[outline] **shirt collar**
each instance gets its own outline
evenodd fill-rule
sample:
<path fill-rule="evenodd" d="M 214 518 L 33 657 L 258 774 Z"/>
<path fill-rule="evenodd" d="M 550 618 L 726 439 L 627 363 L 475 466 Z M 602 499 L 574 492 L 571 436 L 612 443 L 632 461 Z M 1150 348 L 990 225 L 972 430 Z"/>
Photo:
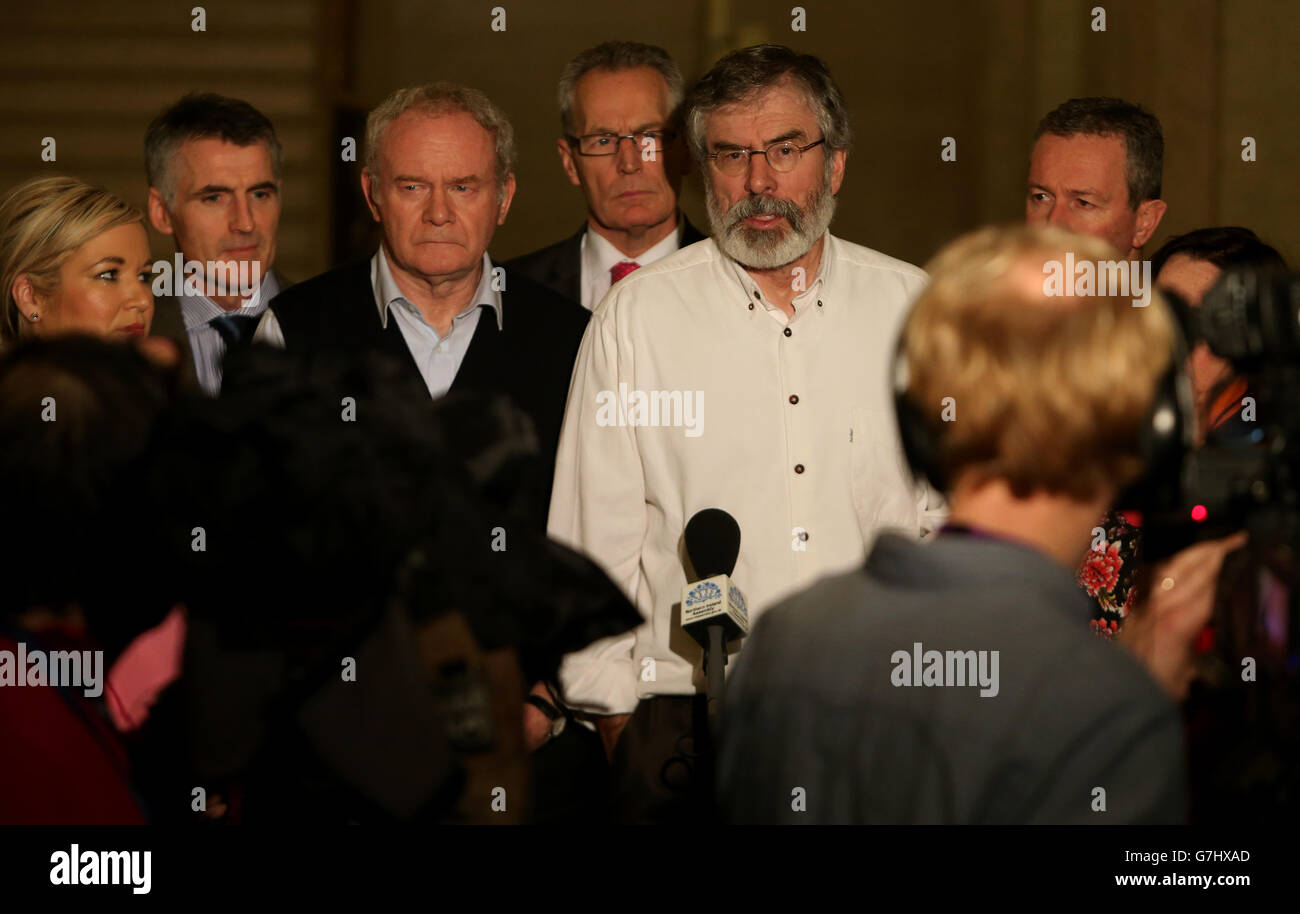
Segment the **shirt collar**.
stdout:
<path fill-rule="evenodd" d="M 371 262 L 371 283 L 382 327 L 387 328 L 389 306 L 396 302 L 408 307 L 414 307 L 410 301 L 402 294 L 392 274 L 385 250 L 382 244 Z M 482 260 L 482 271 L 480 281 L 470 302 L 458 317 L 469 313 L 477 307 L 486 306 L 493 310 L 499 331 L 503 328 L 503 309 L 500 291 L 492 288 L 493 265 L 489 256 L 485 251 Z"/>
<path fill-rule="evenodd" d="M 178 299 L 187 331 L 209 323 L 216 317 L 227 315 L 245 317 L 255 317 L 261 315 L 266 309 L 269 303 L 280 291 L 278 280 L 273 270 L 268 272 L 252 295 L 237 310 L 227 310 L 206 296 L 180 296 Z"/>
<path fill-rule="evenodd" d="M 1043 601 L 1057 608 L 1074 622 L 1087 618 L 1090 602 L 1075 580 L 1075 575 L 1048 555 L 1029 545 L 998 536 L 942 535 L 919 542 L 891 531 L 883 531 L 877 538 L 865 566 L 873 577 L 890 585 L 918 589 L 983 589 L 1030 586 L 1051 597 Z"/>
<path fill-rule="evenodd" d="M 618 263 L 631 260 L 642 266 L 648 265 L 673 253 L 680 248 L 680 241 L 684 228 L 684 217 L 678 212 L 676 228 L 652 247 L 634 258 L 629 258 L 603 236 L 588 226 L 583 239 L 583 255 L 590 275 L 609 275 L 611 268 Z"/>
<path fill-rule="evenodd" d="M 823 236 L 825 241 L 817 275 L 807 285 L 805 291 L 797 294 L 793 300 L 797 313 L 806 302 L 815 302 L 820 306 L 815 310 L 824 310 L 823 303 L 826 297 L 826 290 L 833 272 L 833 263 L 838 253 L 835 239 L 828 231 Z M 733 275 L 745 291 L 747 303 L 761 305 L 767 312 L 780 312 L 778 308 L 766 300 L 753 276 L 742 266 L 718 247 L 719 254 L 730 269 Z"/>

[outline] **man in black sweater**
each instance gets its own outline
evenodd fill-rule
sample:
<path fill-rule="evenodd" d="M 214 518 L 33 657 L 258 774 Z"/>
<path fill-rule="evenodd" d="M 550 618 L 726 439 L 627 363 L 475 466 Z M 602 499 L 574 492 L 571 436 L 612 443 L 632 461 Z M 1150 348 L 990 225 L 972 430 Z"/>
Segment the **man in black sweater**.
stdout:
<path fill-rule="evenodd" d="M 383 243 L 373 258 L 339 267 L 287 290 L 275 299 L 254 338 L 289 348 L 307 347 L 344 353 L 382 352 L 392 356 L 412 396 L 436 397 L 459 391 L 507 394 L 533 420 L 543 460 L 539 474 L 548 500 L 556 448 L 572 367 L 588 316 L 584 309 L 522 276 L 494 264 L 486 253 L 496 227 L 504 223 L 515 191 L 513 131 L 504 114 L 480 91 L 452 84 L 442 83 L 397 91 L 371 113 L 367 121 L 366 158 L 361 183 L 370 212 L 383 229 Z"/>
<path fill-rule="evenodd" d="M 296 286 L 274 299 L 254 338 L 291 349 L 305 347 L 351 357 L 374 352 L 389 354 L 403 396 L 436 398 L 461 391 L 506 394 L 533 422 L 541 459 L 525 466 L 535 472 L 528 509 L 521 511 L 532 531 L 544 533 L 558 441 L 573 364 L 590 314 L 579 305 L 514 271 L 493 264 L 487 252 L 496 227 L 505 221 L 515 191 L 513 130 L 507 118 L 482 92 L 448 83 L 398 90 L 368 115 L 365 159 L 361 182 L 367 205 L 384 232 L 381 248 L 371 259 L 340 267 Z M 599 758 L 598 742 L 575 726 L 571 734 L 536 760 L 538 818 L 546 818 L 546 809 L 570 805 L 566 795 L 581 757 Z M 541 681 L 534 685 L 524 710 L 525 746 L 534 751 L 565 727 L 551 690 Z M 511 531 L 504 525 L 464 532 L 466 548 L 507 550 Z M 344 420 L 367 409 L 359 394 L 339 404 Z M 586 797 L 599 791 L 579 790 Z"/>

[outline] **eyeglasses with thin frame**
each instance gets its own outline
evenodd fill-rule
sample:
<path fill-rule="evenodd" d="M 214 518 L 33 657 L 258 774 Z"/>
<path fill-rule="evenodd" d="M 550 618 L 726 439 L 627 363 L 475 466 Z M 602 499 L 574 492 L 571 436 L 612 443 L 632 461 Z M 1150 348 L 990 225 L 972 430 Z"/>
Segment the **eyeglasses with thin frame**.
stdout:
<path fill-rule="evenodd" d="M 794 169 L 805 152 L 825 142 L 823 138 L 804 146 L 799 146 L 789 140 L 777 142 L 763 149 L 725 149 L 708 155 L 718 170 L 724 174 L 735 176 L 745 173 L 748 168 L 750 157 L 757 154 L 763 155 L 772 169 L 780 173 L 788 173 Z"/>
<path fill-rule="evenodd" d="M 621 135 L 610 133 L 601 133 L 578 136 L 570 135 L 566 137 L 572 145 L 576 146 L 579 153 L 585 156 L 611 156 L 617 154 L 623 140 L 631 140 L 636 150 L 641 151 L 649 150 L 657 154 L 663 152 L 668 143 L 676 136 L 675 132 L 667 129 L 658 129 L 637 132 L 629 135 Z M 652 140 L 654 146 L 646 146 L 645 141 L 648 138 Z"/>

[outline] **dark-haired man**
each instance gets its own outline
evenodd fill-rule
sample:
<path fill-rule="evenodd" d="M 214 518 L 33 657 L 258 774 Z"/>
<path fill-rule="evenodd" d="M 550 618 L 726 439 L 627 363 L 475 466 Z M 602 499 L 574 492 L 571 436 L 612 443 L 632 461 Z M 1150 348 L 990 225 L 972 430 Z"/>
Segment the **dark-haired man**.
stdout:
<path fill-rule="evenodd" d="M 1163 133 L 1157 118 L 1134 103 L 1106 96 L 1068 99 L 1047 114 L 1038 124 L 1029 169 L 1026 202 L 1026 223 L 1036 226 L 1052 225 L 1107 242 L 1121 259 L 1131 261 L 1140 257 L 1141 249 L 1156 232 L 1167 206 L 1162 199 Z M 1115 634 L 1137 599 L 1133 584 L 1139 535 L 1129 516 L 1112 509 L 1101 520 L 1106 540 L 1087 552 L 1078 572 L 1081 585 L 1097 603 L 1092 622 L 1094 630 L 1107 637 Z"/>
<path fill-rule="evenodd" d="M 247 343 L 270 300 L 287 284 L 273 270 L 281 208 L 281 148 L 272 123 L 259 111 L 245 101 L 208 93 L 186 95 L 155 118 L 145 134 L 145 163 L 150 186 L 148 208 L 151 223 L 159 232 L 173 236 L 182 264 L 199 263 L 201 282 L 182 284 L 188 270 L 170 270 L 170 294 L 156 297 L 155 330 L 192 351 L 193 370 L 202 389 L 215 396 L 221 388 L 222 360 L 229 346 Z"/>
<path fill-rule="evenodd" d="M 1047 114 L 1039 124 L 1029 170 L 1025 220 L 1031 225 L 1054 225 L 1103 240 L 1124 259 L 1135 260 L 1158 227 L 1167 207 L 1161 199 L 1164 137 L 1158 119 L 1134 103 L 1111 97 L 1071 98 Z M 1217 578 L 1205 574 L 1199 544 L 1176 554 L 1170 567 L 1200 570 L 1167 576 L 1171 584 L 1143 596 L 1135 586 L 1142 559 L 1140 529 L 1133 514 L 1119 505 L 1106 512 L 1093 532 L 1105 531 L 1085 553 L 1076 574 L 1080 585 L 1094 601 L 1091 623 L 1095 632 L 1108 638 L 1128 629 L 1122 636 L 1176 698 L 1184 695 L 1191 677 L 1184 662 L 1189 643 L 1179 636 L 1180 626 L 1202 623 L 1194 611 L 1212 594 Z M 1136 607 L 1142 611 L 1137 627 L 1127 622 Z"/>
<path fill-rule="evenodd" d="M 1109 242 L 1125 259 L 1134 259 L 1155 233 L 1167 207 L 1161 196 L 1164 137 L 1158 120 L 1139 106 L 1117 98 L 1094 97 L 1069 99 L 1045 116 L 1037 128 L 1029 170 L 1025 220 L 1031 225 L 1053 225 Z"/>

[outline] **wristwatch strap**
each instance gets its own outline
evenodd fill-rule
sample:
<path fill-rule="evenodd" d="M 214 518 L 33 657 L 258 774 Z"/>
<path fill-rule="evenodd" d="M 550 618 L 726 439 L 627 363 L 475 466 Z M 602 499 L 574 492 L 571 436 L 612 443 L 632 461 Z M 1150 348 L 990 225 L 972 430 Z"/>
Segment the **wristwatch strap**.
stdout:
<path fill-rule="evenodd" d="M 551 721 L 551 738 L 557 737 L 564 730 L 567 720 L 564 714 L 554 704 L 542 697 L 534 694 L 529 694 L 524 701 L 535 707 Z"/>

